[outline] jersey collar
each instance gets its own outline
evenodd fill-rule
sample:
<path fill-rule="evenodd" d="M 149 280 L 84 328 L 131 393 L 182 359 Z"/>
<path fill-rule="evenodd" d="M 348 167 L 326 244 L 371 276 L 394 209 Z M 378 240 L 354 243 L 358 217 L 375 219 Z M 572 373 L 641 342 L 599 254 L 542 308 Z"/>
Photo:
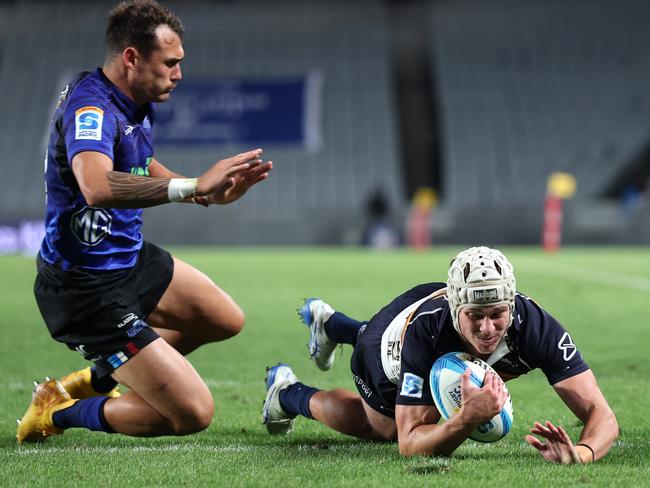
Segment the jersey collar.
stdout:
<path fill-rule="evenodd" d="M 108 88 L 113 96 L 115 102 L 118 107 L 129 119 L 139 123 L 142 123 L 147 116 L 151 114 L 152 107 L 152 103 L 146 103 L 139 106 L 107 78 L 101 67 L 98 67 L 96 71 L 97 75 Z"/>

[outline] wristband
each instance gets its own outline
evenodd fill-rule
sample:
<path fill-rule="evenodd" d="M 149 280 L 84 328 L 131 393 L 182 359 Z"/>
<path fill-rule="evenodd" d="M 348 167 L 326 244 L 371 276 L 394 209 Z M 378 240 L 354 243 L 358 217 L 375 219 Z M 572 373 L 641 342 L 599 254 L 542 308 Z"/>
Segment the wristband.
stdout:
<path fill-rule="evenodd" d="M 173 178 L 169 180 L 168 191 L 168 200 L 171 202 L 178 202 L 183 200 L 188 197 L 194 197 L 196 192 L 197 184 L 197 178 L 186 179 L 182 178 Z"/>
<path fill-rule="evenodd" d="M 587 448 L 591 451 L 592 457 L 592 462 L 595 462 L 595 453 L 592 447 L 586 444 L 582 443 L 579 443 L 575 445 L 578 446 L 582 446 Z"/>

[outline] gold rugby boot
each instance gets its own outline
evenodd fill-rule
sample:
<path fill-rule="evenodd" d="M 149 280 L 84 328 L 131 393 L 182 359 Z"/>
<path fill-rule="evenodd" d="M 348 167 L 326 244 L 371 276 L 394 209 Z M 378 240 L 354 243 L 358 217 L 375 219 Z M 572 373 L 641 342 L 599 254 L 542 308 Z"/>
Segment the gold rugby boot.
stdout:
<path fill-rule="evenodd" d="M 63 387 L 73 399 L 82 399 L 100 396 L 105 396 L 113 398 L 120 397 L 121 394 L 117 386 L 107 393 L 100 393 L 94 390 L 91 381 L 91 367 L 86 367 L 86 368 L 73 372 L 59 379 L 59 381 Z"/>
<path fill-rule="evenodd" d="M 18 427 L 16 437 L 20 444 L 27 442 L 42 442 L 52 435 L 62 434 L 64 431 L 54 425 L 52 415 L 56 412 L 74 405 L 78 400 L 72 399 L 60 383 L 55 380 L 50 380 L 37 384 L 32 396 L 32 401 L 22 419 L 18 421 Z"/>

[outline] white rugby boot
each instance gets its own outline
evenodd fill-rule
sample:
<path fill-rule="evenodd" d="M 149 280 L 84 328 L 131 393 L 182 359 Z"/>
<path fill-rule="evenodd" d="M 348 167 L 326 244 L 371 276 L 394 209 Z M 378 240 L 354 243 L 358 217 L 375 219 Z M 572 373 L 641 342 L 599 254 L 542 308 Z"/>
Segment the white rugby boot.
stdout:
<path fill-rule="evenodd" d="M 310 355 L 319 369 L 323 371 L 327 371 L 332 367 L 335 357 L 336 342 L 329 339 L 325 331 L 324 324 L 332 315 L 335 311 L 330 305 L 317 298 L 307 298 L 298 313 L 303 323 L 310 328 L 310 337 L 308 346 Z"/>
<path fill-rule="evenodd" d="M 292 430 L 295 416 L 288 414 L 282 409 L 279 398 L 280 391 L 297 382 L 298 380 L 290 367 L 284 363 L 278 363 L 276 366 L 266 368 L 266 382 L 267 392 L 263 407 L 262 415 L 263 423 L 266 427 L 269 433 L 273 435 L 280 434 L 287 434 Z"/>

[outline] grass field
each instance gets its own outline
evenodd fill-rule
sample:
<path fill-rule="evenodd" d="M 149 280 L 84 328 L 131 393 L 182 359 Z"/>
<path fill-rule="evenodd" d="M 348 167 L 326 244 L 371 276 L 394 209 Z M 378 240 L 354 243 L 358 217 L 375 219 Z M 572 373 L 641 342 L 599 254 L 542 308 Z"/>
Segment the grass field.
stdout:
<path fill-rule="evenodd" d="M 338 309 L 363 320 L 399 293 L 417 283 L 445 279 L 446 267 L 457 248 L 442 248 L 426 253 L 397 252 L 381 253 L 341 249 L 176 249 L 174 254 L 206 272 L 241 304 L 247 314 L 247 328 L 235 339 L 198 350 L 189 357 L 214 394 L 218 411 L 210 428 L 201 434 L 180 438 L 139 439 L 73 430 L 39 445 L 18 446 L 15 441 L 15 421 L 29 404 L 32 379 L 61 375 L 85 365 L 81 357 L 51 340 L 36 308 L 31 290 L 35 266 L 32 258 L 0 257 L 0 309 L 2 316 L 0 352 L 0 484 L 7 486 L 363 486 L 650 486 L 650 352 L 650 250 L 646 248 L 570 248 L 550 256 L 529 248 L 504 248 L 515 267 L 519 289 L 534 298 L 564 324 L 593 370 L 621 425 L 621 437 L 608 456 L 594 465 L 565 467 L 548 464 L 522 440 L 533 420 L 554 420 L 564 425 L 575 440 L 581 428 L 538 371 L 509 383 L 515 411 L 514 430 L 501 442 L 486 446 L 467 440 L 451 458 L 400 458 L 395 444 L 368 444 L 331 432 L 315 422 L 298 418 L 294 432 L 285 437 L 269 437 L 261 423 L 260 410 L 264 392 L 264 368 L 281 360 L 290 363 L 302 382 L 323 388 L 344 387 L 355 390 L 347 368 L 351 350 L 346 346 L 329 373 L 320 373 L 307 357 L 307 330 L 299 324 L 295 311 L 304 296 L 321 296 Z"/>

